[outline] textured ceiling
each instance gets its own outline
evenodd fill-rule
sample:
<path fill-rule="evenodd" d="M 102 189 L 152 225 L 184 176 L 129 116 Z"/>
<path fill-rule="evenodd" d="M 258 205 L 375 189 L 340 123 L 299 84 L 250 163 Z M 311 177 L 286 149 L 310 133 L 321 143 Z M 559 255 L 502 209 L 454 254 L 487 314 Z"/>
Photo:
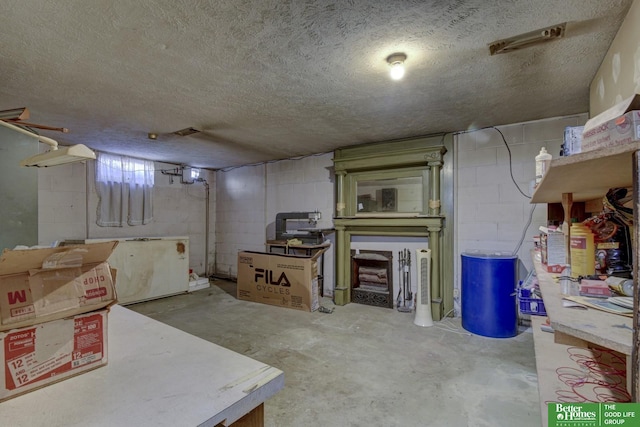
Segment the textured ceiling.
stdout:
<path fill-rule="evenodd" d="M 631 0 L 543 0 L 485 1 L 386 0 L 338 1 L 226 0 L 204 1 L 175 0 L 3 0 L 0 5 L 0 110 L 27 106 L 33 122 L 70 129 L 69 134 L 41 131 L 63 144 L 83 143 L 97 150 L 201 167 L 220 168 L 331 151 L 343 146 L 545 118 L 588 111 L 589 85 L 629 7 Z M 567 21 L 566 38 L 506 54 L 489 56 L 489 42 Z M 386 56 L 399 51 L 408 54 L 406 78 L 398 82 L 389 79 Z M 171 133 L 191 126 L 203 132 L 186 138 Z M 156 141 L 146 138 L 149 132 L 159 133 Z"/>

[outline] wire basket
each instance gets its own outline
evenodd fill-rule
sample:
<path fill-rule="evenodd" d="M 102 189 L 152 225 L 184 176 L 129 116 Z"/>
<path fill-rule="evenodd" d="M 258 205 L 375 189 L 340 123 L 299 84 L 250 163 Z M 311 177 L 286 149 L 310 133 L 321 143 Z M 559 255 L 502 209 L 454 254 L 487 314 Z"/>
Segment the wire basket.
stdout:
<path fill-rule="evenodd" d="M 545 316 L 546 312 L 543 300 L 540 298 L 533 298 L 531 295 L 531 291 L 528 289 L 519 288 L 517 294 L 519 309 L 522 314 Z"/>

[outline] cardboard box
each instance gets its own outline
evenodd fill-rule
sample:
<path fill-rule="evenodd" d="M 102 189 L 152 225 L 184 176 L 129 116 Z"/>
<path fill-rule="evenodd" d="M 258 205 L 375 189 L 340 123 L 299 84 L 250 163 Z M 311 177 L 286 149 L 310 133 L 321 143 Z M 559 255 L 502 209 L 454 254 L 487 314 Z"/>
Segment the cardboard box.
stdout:
<path fill-rule="evenodd" d="M 602 280 L 582 279 L 580 283 L 579 288 L 580 295 L 585 296 L 596 297 L 600 297 L 604 298 L 613 296 L 611 290 L 606 282 Z"/>
<path fill-rule="evenodd" d="M 565 237 L 562 231 L 546 228 L 548 227 L 540 227 L 541 262 L 548 272 L 561 273 L 566 265 L 566 254 Z"/>
<path fill-rule="evenodd" d="M 5 250 L 0 258 L 0 331 L 46 322 L 100 309 L 117 302 L 115 283 L 115 273 L 105 261 L 119 242 L 112 242 L 39 249 L 15 250 Z"/>
<path fill-rule="evenodd" d="M 2 365 L 0 372 L 0 402 L 28 392 L 105 365 L 107 364 L 107 309 L 71 317 L 7 331 L 0 332 L 0 361 Z"/>
<path fill-rule="evenodd" d="M 252 252 L 239 252 L 238 260 L 237 299 L 251 301 L 312 312 L 319 308 L 318 271 L 318 260 L 324 251 L 319 251 L 312 256 L 302 256 L 272 253 Z"/>
<path fill-rule="evenodd" d="M 636 94 L 587 121 L 582 137 L 582 152 L 592 151 L 598 149 L 617 146 L 640 140 L 640 95 Z"/>

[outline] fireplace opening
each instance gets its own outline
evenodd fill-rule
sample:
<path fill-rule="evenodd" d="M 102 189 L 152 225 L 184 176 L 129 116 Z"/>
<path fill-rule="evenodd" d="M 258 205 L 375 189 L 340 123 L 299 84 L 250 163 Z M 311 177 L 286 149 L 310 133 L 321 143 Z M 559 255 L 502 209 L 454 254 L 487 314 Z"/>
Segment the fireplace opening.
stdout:
<path fill-rule="evenodd" d="M 393 277 L 392 264 L 393 256 L 391 251 L 384 251 L 362 250 L 358 252 L 351 250 L 351 265 L 352 269 L 351 280 L 351 301 L 355 303 L 389 308 L 393 309 Z"/>

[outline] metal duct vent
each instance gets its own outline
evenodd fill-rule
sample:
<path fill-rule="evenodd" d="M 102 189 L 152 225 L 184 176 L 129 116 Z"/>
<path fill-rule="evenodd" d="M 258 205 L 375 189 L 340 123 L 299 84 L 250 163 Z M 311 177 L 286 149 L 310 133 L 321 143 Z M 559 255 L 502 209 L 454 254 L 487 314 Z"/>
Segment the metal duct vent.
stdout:
<path fill-rule="evenodd" d="M 557 39 L 564 37 L 565 34 L 566 22 L 560 24 L 538 30 L 533 31 L 509 38 L 496 41 L 489 45 L 490 53 L 492 55 L 503 53 L 506 53 Z"/>
<path fill-rule="evenodd" d="M 187 128 L 183 129 L 173 132 L 173 134 L 180 136 L 188 136 L 196 133 L 200 133 L 201 131 L 192 127 Z"/>

